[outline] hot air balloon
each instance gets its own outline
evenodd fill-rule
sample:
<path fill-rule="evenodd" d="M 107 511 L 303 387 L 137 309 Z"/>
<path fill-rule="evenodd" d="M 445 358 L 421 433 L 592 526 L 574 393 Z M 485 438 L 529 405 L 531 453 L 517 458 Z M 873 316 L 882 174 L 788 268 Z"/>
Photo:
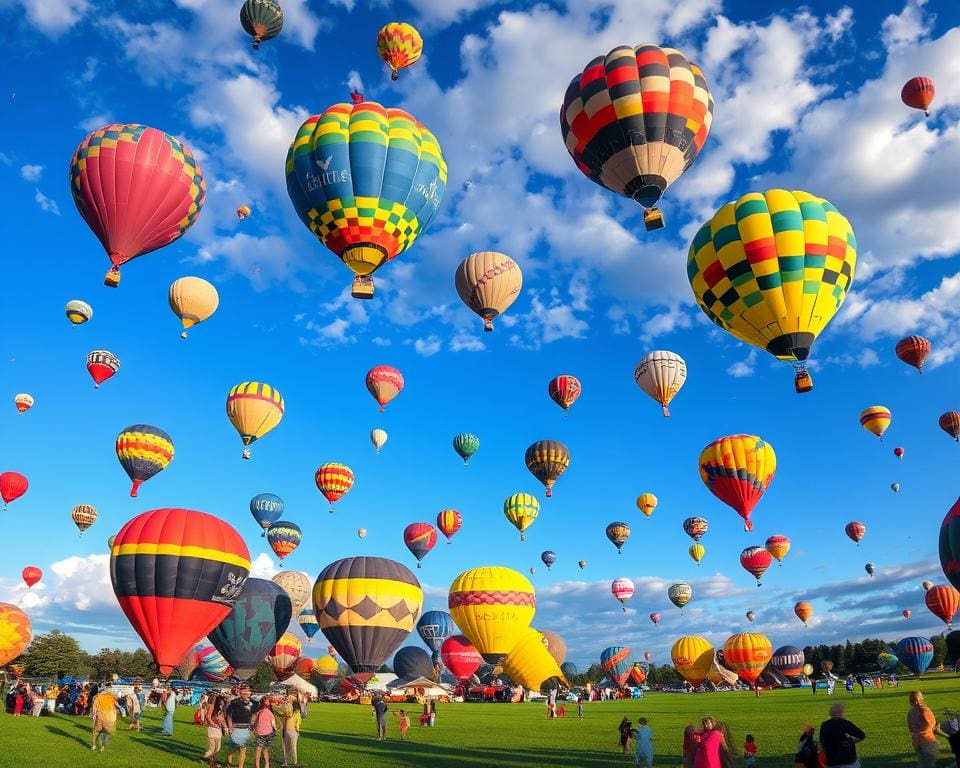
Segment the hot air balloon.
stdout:
<path fill-rule="evenodd" d="M 67 302 L 65 309 L 65 313 L 67 317 L 74 326 L 85 323 L 91 319 L 93 315 L 93 311 L 89 304 L 81 300 L 72 300 Z"/>
<path fill-rule="evenodd" d="M 268 580 L 248 577 L 229 614 L 208 635 L 208 639 L 234 669 L 234 674 L 243 681 L 253 676 L 264 659 L 286 631 L 292 616 L 292 603 L 287 593 L 277 584 Z"/>
<path fill-rule="evenodd" d="M 627 682 L 631 667 L 630 661 L 631 649 L 625 646 L 612 646 L 603 650 L 600 657 L 602 670 L 610 681 L 620 688 Z"/>
<path fill-rule="evenodd" d="M 688 584 L 682 582 L 671 585 L 668 589 L 668 598 L 676 607 L 680 608 L 681 616 L 683 613 L 683 607 L 691 601 L 693 594 L 692 587 Z"/>
<path fill-rule="evenodd" d="M 443 642 L 440 653 L 443 664 L 449 670 L 451 674 L 459 680 L 465 680 L 471 677 L 479 668 L 483 662 L 481 655 L 463 634 L 453 635 Z"/>
<path fill-rule="evenodd" d="M 386 431 L 382 429 L 377 428 L 370 431 L 370 439 L 375 448 L 377 454 L 379 454 L 380 450 L 387 441 L 388 439 L 388 435 Z"/>
<path fill-rule="evenodd" d="M 954 588 L 960 587 L 960 498 L 948 511 L 942 522 L 939 535 L 939 555 L 942 568 L 947 579 Z M 923 588 L 928 591 L 933 587 L 932 582 L 924 581 Z M 5 475 L 0 475 L 0 489 L 4 488 L 3 482 Z"/>
<path fill-rule="evenodd" d="M 295 674 L 307 680 L 313 672 L 314 668 L 314 663 L 312 659 L 305 657 L 300 657 L 294 665 L 294 674 Z"/>
<path fill-rule="evenodd" d="M 258 524 L 263 530 L 261 536 L 265 536 L 265 531 L 282 516 L 284 509 L 284 503 L 280 497 L 270 493 L 261 493 L 252 498 L 249 505 L 251 513 Z"/>
<path fill-rule="evenodd" d="M 26 393 L 15 394 L 14 403 L 18 413 L 22 413 L 30 409 L 34 404 L 34 398 L 30 395 Z"/>
<path fill-rule="evenodd" d="M 861 412 L 860 417 L 860 422 L 862 427 L 875 435 L 882 441 L 883 434 L 889 426 L 892 419 L 892 415 L 889 409 L 883 406 L 877 405 L 868 408 Z"/>
<path fill-rule="evenodd" d="M 896 493 L 899 492 L 900 488 L 900 483 L 895 482 L 891 484 L 891 490 Z"/>
<path fill-rule="evenodd" d="M 511 651 L 517 641 L 533 620 L 536 604 L 535 589 L 526 577 L 511 569 L 493 566 L 485 566 L 464 571 L 455 578 L 449 590 L 448 603 L 450 612 L 457 625 L 470 640 L 488 663 L 495 664 Z"/>
<path fill-rule="evenodd" d="M 555 562 L 557 558 L 556 554 L 552 551 L 546 550 L 541 553 L 541 561 L 546 565 L 549 571 Z"/>
<path fill-rule="evenodd" d="M 281 567 L 285 557 L 292 553 L 302 541 L 302 530 L 292 522 L 280 520 L 272 524 L 266 531 L 266 538 L 269 545 L 280 561 Z"/>
<path fill-rule="evenodd" d="M 756 578 L 758 587 L 762 586 L 760 579 L 769 567 L 772 561 L 772 557 L 769 551 L 763 548 L 755 546 L 744 548 L 740 554 L 740 562 L 743 568 L 750 573 Z"/>
<path fill-rule="evenodd" d="M 773 656 L 773 648 L 771 643 L 765 635 L 758 633 L 739 633 L 729 637 L 724 644 L 723 653 L 724 663 L 734 671 L 748 685 L 753 686 L 759 676 Z"/>
<path fill-rule="evenodd" d="M 22 578 L 29 589 L 41 580 L 42 576 L 42 570 L 34 566 L 27 566 L 22 571 Z"/>
<path fill-rule="evenodd" d="M 435 528 L 427 523 L 411 523 L 403 530 L 403 540 L 405 545 L 417 560 L 417 568 L 421 567 L 422 559 L 430 552 L 437 542 L 437 533 Z"/>
<path fill-rule="evenodd" d="M 522 288 L 523 276 L 519 265 L 507 255 L 493 251 L 483 251 L 472 254 L 462 261 L 455 271 L 455 286 L 458 294 L 465 305 L 472 311 L 483 319 L 485 332 L 493 331 L 493 321 L 507 310 L 514 303 Z M 573 399 L 580 393 L 578 389 Z"/>
<path fill-rule="evenodd" d="M 632 667 L 629 674 L 629 681 L 639 686 L 643 684 L 646 680 L 647 676 L 640 662 L 635 662 Z"/>
<path fill-rule="evenodd" d="M 872 577 L 876 570 L 876 565 L 871 562 L 866 564 L 865 564 L 864 568 L 868 575 Z"/>
<path fill-rule="evenodd" d="M 3 501 L 3 510 L 6 511 L 8 504 L 13 501 L 22 496 L 29 489 L 29 482 L 25 476 L 17 472 L 7 471 L 0 474 L 0 497 Z"/>
<path fill-rule="evenodd" d="M 560 667 L 563 674 L 568 680 L 573 676 L 578 674 L 578 669 L 576 665 L 572 662 L 567 661 L 563 663 Z"/>
<path fill-rule="evenodd" d="M 687 273 L 695 297 L 701 309 L 715 323 L 735 337 L 769 353 L 780 360 L 797 364 L 803 369 L 816 338 L 840 308 L 853 281 L 856 262 L 856 240 L 849 222 L 827 201 L 804 192 L 774 189 L 763 193 L 751 193 L 723 206 L 695 235 L 688 252 Z"/>
<path fill-rule="evenodd" d="M 636 505 L 641 512 L 648 518 L 649 518 L 659 502 L 657 498 L 653 493 L 643 493 L 636 499 Z"/>
<path fill-rule="evenodd" d="M 583 560 L 579 560 L 581 561 L 578 561 L 578 566 L 579 566 L 581 570 L 585 568 L 587 564 L 587 562 Z"/>
<path fill-rule="evenodd" d="M 622 554 L 621 548 L 626 542 L 630 535 L 630 528 L 628 524 L 623 522 L 618 521 L 609 524 L 606 528 L 606 538 L 617 547 L 618 554 Z"/>
<path fill-rule="evenodd" d="M 310 580 L 304 573 L 297 571 L 284 571 L 274 575 L 271 580 L 285 591 L 291 601 L 292 616 L 298 616 L 310 600 L 311 588 Z"/>
<path fill-rule="evenodd" d="M 699 542 L 702 537 L 708 530 L 708 522 L 706 518 L 700 517 L 688 517 L 683 522 L 682 526 L 685 533 L 696 542 Z"/>
<path fill-rule="evenodd" d="M 542 637 L 542 641 L 549 653 L 556 662 L 561 668 L 566 656 L 567 650 L 565 642 L 561 636 L 554 631 L 544 630 L 539 632 Z"/>
<path fill-rule="evenodd" d="M 543 634 L 532 628 L 526 628 L 503 661 L 503 671 L 514 684 L 535 690 L 540 689 L 547 680 L 556 679 L 567 685 L 559 665 L 547 647 L 547 640 Z"/>
<path fill-rule="evenodd" d="M 420 677 L 431 678 L 434 673 L 434 666 L 429 655 L 421 648 L 410 646 L 406 646 L 397 650 L 393 659 L 393 669 L 396 675 L 400 678 L 414 679 Z"/>
<path fill-rule="evenodd" d="M 863 523 L 856 521 L 852 521 L 845 526 L 845 532 L 848 537 L 859 545 L 859 543 L 863 538 L 866 532 L 866 528 Z"/>
<path fill-rule="evenodd" d="M 808 677 L 813 674 L 814 668 L 812 664 L 806 663 L 803 667 L 802 671 L 804 675 Z"/>
<path fill-rule="evenodd" d="M 367 534 L 367 529 L 363 528 L 359 528 L 357 532 L 358 537 L 361 539 L 365 538 Z"/>
<path fill-rule="evenodd" d="M 112 266 L 105 279 L 105 285 L 116 287 L 120 280 L 120 265 L 169 244 L 185 233 L 198 217 L 205 199 L 205 185 L 200 167 L 187 146 L 172 136 L 161 131 L 139 124 L 110 124 L 90 133 L 77 148 L 70 166 L 70 187 L 76 207 L 109 256 Z"/>
<path fill-rule="evenodd" d="M 312 642 L 313 637 L 319 632 L 319 624 L 314 611 L 312 607 L 306 607 L 297 615 L 297 623 L 309 642 Z"/>
<path fill-rule="evenodd" d="M 174 455 L 174 446 L 169 435 L 161 429 L 149 425 L 137 424 L 128 427 L 120 432 L 116 440 L 116 454 L 121 465 L 132 482 L 130 497 L 137 497 L 140 485 L 168 466 Z"/>
<path fill-rule="evenodd" d="M 86 360 L 86 367 L 88 372 L 95 383 L 95 388 L 99 388 L 100 384 L 115 375 L 119 369 L 120 365 L 120 359 L 107 350 L 98 349 L 88 353 Z"/>
<path fill-rule="evenodd" d="M 14 605 L 6 603 L 0 603 L 0 666 L 5 665 L 17 658 L 27 647 L 30 643 L 32 638 L 32 630 L 29 618 L 21 609 Z"/>
<path fill-rule="evenodd" d="M 744 530 L 752 531 L 751 513 L 773 480 L 776 469 L 776 455 L 771 445 L 758 436 L 741 434 L 721 438 L 706 446 L 700 454 L 699 463 L 701 479 L 714 495 L 736 511 L 744 520 Z"/>
<path fill-rule="evenodd" d="M 445 641 L 455 633 L 456 627 L 450 614 L 444 611 L 431 610 L 424 613 L 416 625 L 417 632 L 423 642 L 431 651 L 434 656 L 434 661 L 438 660 L 441 649 Z"/>
<path fill-rule="evenodd" d="M 688 548 L 688 553 L 693 560 L 699 565 L 705 554 L 705 548 L 700 543 L 695 543 Z"/>
<path fill-rule="evenodd" d="M 774 651 L 770 664 L 773 668 L 789 678 L 799 677 L 802 673 L 805 660 L 803 651 L 799 648 L 792 646 L 782 646 Z"/>
<path fill-rule="evenodd" d="M 894 672 L 898 666 L 900 662 L 899 658 L 894 654 L 887 652 L 883 652 L 877 655 L 877 663 L 885 673 L 889 674 Z"/>
<path fill-rule="evenodd" d="M 91 505 L 82 504 L 74 506 L 71 512 L 71 518 L 79 530 L 82 538 L 82 533 L 94 524 L 98 516 L 97 510 Z"/>
<path fill-rule="evenodd" d="M 391 68 L 391 79 L 395 81 L 399 78 L 399 70 L 411 66 L 422 56 L 423 42 L 421 36 L 415 27 L 403 22 L 392 22 L 385 25 L 379 30 L 376 43 L 378 55 Z"/>
<path fill-rule="evenodd" d="M 902 361 L 916 368 L 922 374 L 922 367 L 931 350 L 931 344 L 928 338 L 917 336 L 909 336 L 900 340 L 897 344 L 895 350 L 896 356 Z"/>
<path fill-rule="evenodd" d="M 930 580 L 925 580 L 922 584 L 922 588 L 926 591 L 933 587 L 933 582 L 929 581 Z"/>
<path fill-rule="evenodd" d="M 952 621 L 960 605 L 960 593 L 954 587 L 947 585 L 937 585 L 926 591 L 924 598 L 925 604 L 931 613 L 945 622 L 948 630 L 952 630 Z"/>
<path fill-rule="evenodd" d="M 459 531 L 462 525 L 462 516 L 457 510 L 451 509 L 446 509 L 437 514 L 437 527 L 446 537 L 450 545 L 453 535 Z"/>
<path fill-rule="evenodd" d="M 795 391 L 799 394 L 810 392 L 814 387 L 812 377 L 806 365 L 798 363 L 795 367 Z"/>
<path fill-rule="evenodd" d="M 275 428 L 283 418 L 284 410 L 284 401 L 280 392 L 267 383 L 249 381 L 240 383 L 231 388 L 226 401 L 226 411 L 228 418 L 239 434 L 245 447 L 241 458 L 250 459 L 249 446 Z"/>
<path fill-rule="evenodd" d="M 278 3 L 273 0 L 246 0 L 241 8 L 240 19 L 243 30 L 252 37 L 252 48 L 258 49 L 262 41 L 271 39 L 280 34 L 283 26 L 283 13 Z"/>
<path fill-rule="evenodd" d="M 469 459 L 476 453 L 480 445 L 479 437 L 471 433 L 463 432 L 457 434 L 453 439 L 452 443 L 454 451 L 458 454 L 463 461 L 466 467 Z"/>
<path fill-rule="evenodd" d="M 365 379 L 366 387 L 379 405 L 380 413 L 384 412 L 384 406 L 394 399 L 402 390 L 404 386 L 404 378 L 398 369 L 384 365 L 379 365 L 369 370 Z"/>
<path fill-rule="evenodd" d="M 644 657 L 645 661 L 649 662 L 653 657 L 653 656 L 652 652 L 646 651 L 648 652 L 644 652 Z"/>
<path fill-rule="evenodd" d="M 912 610 L 906 609 L 902 611 L 902 613 L 903 617 L 907 619 L 911 618 L 912 614 Z"/>
<path fill-rule="evenodd" d="M 116 538 L 115 534 L 107 538 L 108 549 L 112 549 L 113 546 L 116 539 Z"/>
<path fill-rule="evenodd" d="M 354 473 L 349 467 L 342 463 L 331 462 L 321 465 L 315 472 L 315 483 L 318 489 L 331 505 L 328 512 L 334 513 L 333 504 L 345 495 L 353 486 L 355 479 Z"/>
<path fill-rule="evenodd" d="M 339 666 L 337 662 L 333 657 L 328 655 L 317 659 L 314 665 L 314 674 L 323 679 L 329 679 L 336 676 Z"/>
<path fill-rule="evenodd" d="M 912 78 L 905 83 L 901 91 L 901 99 L 905 105 L 923 111 L 925 116 L 929 116 L 929 107 L 933 100 L 935 95 L 935 86 L 933 81 L 929 78 L 920 76 Z"/>
<path fill-rule="evenodd" d="M 239 533 L 224 521 L 205 513 L 182 509 L 156 509 L 131 518 L 119 531 L 111 553 L 110 568 L 113 587 L 122 610 L 153 656 L 162 674 L 167 675 L 193 645 L 226 618 L 242 590 L 250 569 L 250 554 Z"/>
<path fill-rule="evenodd" d="M 804 626 L 807 626 L 807 620 L 813 616 L 814 610 L 811 603 L 804 601 L 795 603 L 794 610 L 795 615 L 800 619 Z"/>
<path fill-rule="evenodd" d="M 905 452 L 903 448 L 901 447 L 896 447 L 893 452 L 896 457 L 901 460 L 902 460 L 903 457 Z"/>
<path fill-rule="evenodd" d="M 908 637 L 900 640 L 897 644 L 895 652 L 901 662 L 917 675 L 921 675 L 930 665 L 933 659 L 934 651 L 933 645 L 927 638 L 919 637 Z"/>
<path fill-rule="evenodd" d="M 228 662 L 218 650 L 210 644 L 199 646 L 196 655 L 199 677 L 208 682 L 215 683 L 222 682 L 232 675 L 233 671 Z"/>
<path fill-rule="evenodd" d="M 650 613 L 649 617 L 651 621 L 654 625 L 658 624 L 660 620 L 660 614 L 658 613 Z"/>
<path fill-rule="evenodd" d="M 548 384 L 548 394 L 550 398 L 566 412 L 575 401 L 579 398 L 582 389 L 580 381 L 576 377 L 566 374 L 562 374 L 552 379 Z"/>
<path fill-rule="evenodd" d="M 516 493 L 505 499 L 503 507 L 504 515 L 519 531 L 521 542 L 525 539 L 524 530 L 537 519 L 540 507 L 539 502 L 533 495 L 524 493 Z"/>
<path fill-rule="evenodd" d="M 180 320 L 184 329 L 181 334 L 181 338 L 187 338 L 187 330 L 210 317 L 216 310 L 219 304 L 219 296 L 215 287 L 211 283 L 201 278 L 189 276 L 179 278 L 172 283 L 169 289 L 168 300 L 171 310 Z"/>
<path fill-rule="evenodd" d="M 373 272 L 413 245 L 437 215 L 444 194 L 448 170 L 437 138 L 407 112 L 368 101 L 335 104 L 319 115 L 311 116 L 302 124 L 289 149 L 285 166 L 288 194 L 299 217 L 315 236 L 355 274 L 351 293 L 355 298 L 368 299 L 374 295 Z"/>
<path fill-rule="evenodd" d="M 553 440 L 540 440 L 530 445 L 527 449 L 525 455 L 525 463 L 528 469 L 535 478 L 542 482 L 546 490 L 546 496 L 551 497 L 553 487 L 556 481 L 568 468 L 570 461 L 570 451 L 563 443 Z"/>
<path fill-rule="evenodd" d="M 950 411 L 943 414 L 939 417 L 939 425 L 942 430 L 955 439 L 955 441 L 960 442 L 960 412 L 954 411 Z"/>
<path fill-rule="evenodd" d="M 656 206 L 664 192 L 695 160 L 707 138 L 713 118 L 713 101 L 701 69 L 675 49 L 645 44 L 637 46 L 620 46 L 592 60 L 567 88 L 560 114 L 561 131 L 568 151 L 579 169 L 591 180 L 612 191 L 633 199 L 645 209 L 644 224 L 648 231 L 663 227 L 663 216 Z"/>
<path fill-rule="evenodd" d="M 244 204 L 237 207 L 236 212 L 238 220 L 242 221 L 251 215 L 252 211 L 251 207 Z"/>
<path fill-rule="evenodd" d="M 182 660 L 175 668 L 181 679 L 185 681 L 189 680 L 194 671 L 197 669 L 199 663 L 198 652 L 204 646 L 197 645 L 185 654 Z"/>
<path fill-rule="evenodd" d="M 378 557 L 352 557 L 335 561 L 322 570 L 313 587 L 313 604 L 321 630 L 340 656 L 349 666 L 358 680 L 365 682 L 379 669 L 413 629 L 422 610 L 423 592 L 413 572 L 398 562 Z"/>
<path fill-rule="evenodd" d="M 752 623 L 755 619 L 756 615 L 754 611 L 750 610 L 746 612 L 745 617 Z"/>
<path fill-rule="evenodd" d="M 698 636 L 685 636 L 678 639 L 671 648 L 671 660 L 677 670 L 691 686 L 696 687 L 703 683 L 714 658 L 714 648 L 705 638 Z"/>
<path fill-rule="evenodd" d="M 669 404 L 683 386 L 687 376 L 686 362 L 678 354 L 668 351 L 658 350 L 648 354 L 639 361 L 634 370 L 634 376 L 637 386 L 661 405 L 664 417 L 669 417 Z"/>
<path fill-rule="evenodd" d="M 268 652 L 266 656 L 266 661 L 271 666 L 278 681 L 283 680 L 292 675 L 295 671 L 296 664 L 302 652 L 302 644 L 296 636 L 290 632 L 285 632 Z"/>
<path fill-rule="evenodd" d="M 633 596 L 635 592 L 633 581 L 625 577 L 618 577 L 611 583 L 611 592 L 616 599 L 621 602 L 624 614 L 626 611 L 625 602 Z"/>
<path fill-rule="evenodd" d="M 781 535 L 772 535 L 765 541 L 765 548 L 778 563 L 778 565 L 782 565 L 782 561 L 789 551 L 792 543 L 788 537 Z"/>

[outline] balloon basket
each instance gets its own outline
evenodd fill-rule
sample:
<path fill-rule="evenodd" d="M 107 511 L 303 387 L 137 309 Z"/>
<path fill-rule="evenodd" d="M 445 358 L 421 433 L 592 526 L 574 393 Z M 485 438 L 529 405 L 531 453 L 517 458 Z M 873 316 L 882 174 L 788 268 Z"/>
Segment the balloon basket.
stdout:
<path fill-rule="evenodd" d="M 375 290 L 373 278 L 369 275 L 357 275 L 353 281 L 351 289 L 351 297 L 365 300 L 373 298 Z"/>
<path fill-rule="evenodd" d="M 242 459 L 247 460 L 251 459 L 251 453 L 249 448 L 245 448 L 242 452 L 241 457 L 242 455 Z"/>
<path fill-rule="evenodd" d="M 663 216 L 661 211 L 655 208 L 652 208 L 645 211 L 643 217 L 644 225 L 647 232 L 660 229 L 665 226 Z"/>
<path fill-rule="evenodd" d="M 108 287 L 118 287 L 121 277 L 119 269 L 113 268 L 107 272 L 104 279 L 104 285 Z"/>

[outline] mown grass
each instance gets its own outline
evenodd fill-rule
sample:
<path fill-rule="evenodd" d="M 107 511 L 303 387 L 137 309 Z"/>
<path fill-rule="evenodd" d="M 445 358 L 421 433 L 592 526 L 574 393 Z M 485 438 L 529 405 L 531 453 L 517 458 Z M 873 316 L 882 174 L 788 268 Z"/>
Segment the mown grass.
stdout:
<path fill-rule="evenodd" d="M 402 744 L 392 715 L 388 742 L 377 743 L 370 707 L 344 704 L 312 705 L 300 741 L 300 761 L 305 767 L 346 766 L 350 768 L 459 768 L 466 766 L 537 768 L 544 765 L 595 768 L 629 764 L 617 751 L 617 726 L 622 716 L 647 717 L 655 734 L 656 766 L 678 766 L 683 727 L 708 714 L 728 722 L 739 747 L 746 732 L 756 736 L 763 768 L 791 768 L 797 736 L 805 722 L 820 725 L 831 702 L 839 700 L 847 704 L 847 716 L 868 733 L 860 749 L 864 768 L 893 768 L 916 765 L 905 724 L 908 691 L 921 687 L 939 719 L 945 707 L 960 709 L 960 678 L 940 674 L 920 681 L 903 681 L 899 689 L 867 690 L 866 696 L 850 696 L 838 686 L 834 698 L 801 690 L 767 692 L 758 700 L 750 692 L 714 694 L 650 694 L 642 701 L 587 703 L 585 719 L 577 721 L 575 704 L 567 706 L 567 719 L 547 721 L 544 707 L 537 704 L 439 705 L 437 728 L 417 728 L 415 704 L 409 742 Z M 174 738 L 159 736 L 161 717 L 156 709 L 147 710 L 142 733 L 132 733 L 122 725 L 106 753 L 90 752 L 90 720 L 60 715 L 35 719 L 0 716 L 0 767 L 33 768 L 102 766 L 106 768 L 179 768 L 196 765 L 206 743 L 204 729 L 192 726 L 192 708 L 179 708 Z M 940 765 L 953 765 L 944 742 Z M 279 744 L 275 745 L 273 766 L 279 767 Z"/>

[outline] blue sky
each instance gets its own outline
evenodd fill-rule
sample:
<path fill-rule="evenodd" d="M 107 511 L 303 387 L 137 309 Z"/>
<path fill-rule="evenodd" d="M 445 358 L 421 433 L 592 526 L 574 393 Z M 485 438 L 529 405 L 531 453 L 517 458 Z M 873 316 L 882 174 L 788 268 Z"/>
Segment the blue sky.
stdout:
<path fill-rule="evenodd" d="M 744 627 L 747 608 L 776 645 L 941 631 L 923 606 L 921 580 L 943 581 L 936 558 L 936 530 L 959 490 L 950 480 L 959 449 L 936 427 L 939 413 L 958 408 L 960 197 L 955 180 L 960 166 L 960 10 L 946 2 L 813 3 L 755 18 L 750 3 L 648 1 L 639 15 L 632 0 L 534 4 L 435 0 L 398 3 L 287 1 L 285 32 L 254 55 L 240 29 L 234 0 L 102 3 L 85 0 L 0 0 L 0 15 L 17 34 L 4 49 L 0 89 L 0 193 L 8 223 L 0 382 L 10 407 L 1 418 L 0 467 L 26 473 L 32 489 L 3 513 L 8 555 L 0 564 L 0 598 L 25 606 L 39 631 L 60 626 L 89 647 L 137 644 L 108 587 L 106 539 L 133 515 L 154 507 L 181 506 L 218 514 L 242 531 L 264 576 L 276 568 L 247 510 L 251 495 L 279 493 L 305 539 L 286 564 L 314 576 L 331 560 L 363 552 L 415 563 L 401 542 L 402 527 L 453 506 L 464 514 L 463 530 L 424 559 L 425 608 L 444 608 L 447 586 L 460 570 L 485 563 L 537 569 L 538 627 L 561 632 L 576 663 L 589 664 L 607 644 L 625 643 L 663 659 L 679 634 L 703 633 L 716 643 Z M 857 277 L 847 303 L 814 348 L 816 391 L 794 395 L 790 370 L 715 329 L 695 306 L 685 276 L 686 246 L 696 229 L 723 202 L 780 184 L 829 198 L 852 222 L 860 247 Z M 368 99 L 408 109 L 437 135 L 451 169 L 440 215 L 414 247 L 378 273 L 377 298 L 364 305 L 349 298 L 348 272 L 297 220 L 284 188 L 282 159 L 299 124 L 361 86 Z M 674 44 L 702 65 L 717 103 L 715 124 L 699 160 L 663 201 L 668 229 L 644 234 L 638 209 L 582 178 L 564 149 L 556 116 L 568 81 L 590 59 L 621 43 Z M 119 290 L 100 285 L 108 260 L 71 203 L 66 168 L 85 133 L 111 120 L 151 124 L 184 139 L 202 162 L 209 199 L 188 236 L 125 267 Z M 760 434 L 778 451 L 779 474 L 754 514 L 755 534 L 702 486 L 696 460 L 706 442 L 737 431 Z M 468 253 L 488 247 L 510 253 L 524 268 L 524 292 L 492 335 L 458 302 L 453 269 Z M 279 387 L 288 405 L 284 421 L 241 462 L 239 440 L 223 413 L 229 386 L 250 378 Z M 132 498 L 112 446 L 118 430 L 142 421 L 168 430 L 177 446 L 173 463 Z M 632 381 L 634 363 L 650 349 L 670 349 L 684 356 L 691 372 L 668 421 Z M 169 283 L 187 273 L 214 281 L 222 297 L 218 313 L 183 341 L 165 298 Z M 410 20 L 424 33 L 426 56 L 394 85 L 375 54 L 375 31 L 394 18 Z M 543 437 L 563 440 L 574 458 L 549 501 L 522 464 L 526 445 Z M 790 535 L 794 549 L 759 591 L 737 561 L 740 550 L 775 533 Z M 345 461 L 357 474 L 357 484 L 330 515 L 312 480 L 317 465 Z M 381 415 L 362 384 L 366 369 L 395 364 L 406 376 L 405 391 Z M 541 515 L 522 544 L 500 511 L 504 497 L 522 489 L 541 497 Z M 934 114 L 928 121 L 899 104 L 900 85 L 918 73 L 937 81 Z M 928 335 L 935 350 L 922 377 L 895 359 L 892 346 L 906 332 Z M 560 372 L 579 376 L 585 392 L 567 417 L 546 397 L 547 381 Z M 87 351 L 103 347 L 121 357 L 120 373 L 95 392 L 83 365 Z M 895 420 L 882 444 L 859 427 L 858 412 L 877 402 L 892 408 Z M 710 518 L 701 567 L 689 560 L 681 522 L 688 514 Z M 449 443 L 463 429 L 480 435 L 481 449 L 465 470 Z M 81 540 L 68 517 L 76 503 L 95 504 L 101 517 Z M 665 598 L 669 582 L 691 581 L 695 597 L 682 618 Z M 73 297 L 92 303 L 95 319 L 72 330 L 61 309 Z M 625 616 L 608 590 L 618 575 L 634 578 L 638 588 Z M 629 521 L 634 532 L 619 558 L 603 533 L 613 520 Z M 812 599 L 818 615 L 805 630 L 791 614 L 797 599 Z M 24 565 L 40 565 L 47 575 L 28 596 L 18 577 Z M 633 501 L 644 490 L 661 498 L 651 520 L 643 519 Z M 21 390 L 35 395 L 36 407 L 19 417 L 9 401 Z M 859 549 L 842 534 L 853 518 L 869 526 Z M 391 438 L 377 457 L 367 435 L 379 425 Z M 538 560 L 548 547 L 560 558 L 550 573 Z M 233 211 L 242 202 L 255 210 L 241 225 Z M 868 560 L 880 567 L 872 581 L 862 570 Z M 657 629 L 645 617 L 653 610 L 665 616 Z"/>

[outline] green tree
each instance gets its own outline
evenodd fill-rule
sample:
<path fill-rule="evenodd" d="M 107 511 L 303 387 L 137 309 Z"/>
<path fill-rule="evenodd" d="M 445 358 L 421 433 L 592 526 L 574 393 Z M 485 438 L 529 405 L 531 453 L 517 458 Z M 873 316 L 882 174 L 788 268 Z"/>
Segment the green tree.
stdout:
<path fill-rule="evenodd" d="M 151 678 L 157 675 L 157 671 L 150 655 L 144 649 L 138 649 L 133 652 L 104 648 L 98 653 L 89 657 L 89 666 L 93 669 L 93 673 L 96 678 L 101 680 L 110 678 L 113 673 L 121 677 L 132 677 Z"/>
<path fill-rule="evenodd" d="M 19 662 L 24 664 L 26 676 L 53 677 L 61 674 L 74 676 L 85 674 L 87 670 L 87 656 L 81 649 L 76 639 L 57 630 L 53 630 L 49 633 L 35 636 Z"/>
<path fill-rule="evenodd" d="M 260 664 L 255 673 L 248 681 L 252 690 L 259 692 L 266 692 L 275 681 L 276 683 L 276 678 L 271 665 L 264 662 Z"/>
<path fill-rule="evenodd" d="M 943 635 L 936 635 L 930 638 L 934 650 L 934 654 L 930 669 L 937 669 L 940 665 L 945 663 L 947 652 L 946 642 Z"/>

